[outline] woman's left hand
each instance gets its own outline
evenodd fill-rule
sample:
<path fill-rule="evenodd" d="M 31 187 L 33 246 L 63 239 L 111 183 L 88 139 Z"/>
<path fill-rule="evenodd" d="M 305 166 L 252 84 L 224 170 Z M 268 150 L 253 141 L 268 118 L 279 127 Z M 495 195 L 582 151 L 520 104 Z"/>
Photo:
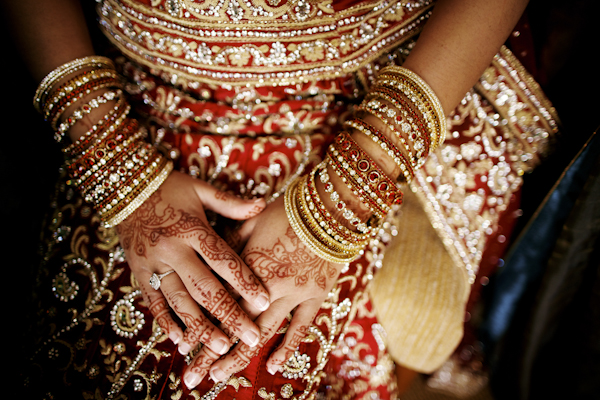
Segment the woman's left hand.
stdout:
<path fill-rule="evenodd" d="M 231 236 L 238 243 L 230 243 L 232 248 L 245 246 L 241 254 L 242 259 L 259 279 L 269 292 L 271 304 L 268 310 L 261 312 L 245 300 L 240 300 L 240 305 L 254 321 L 261 330 L 261 340 L 255 348 L 240 342 L 226 355 L 220 356 L 204 346 L 184 372 L 184 380 L 189 389 L 197 386 L 209 371 L 213 381 L 221 381 L 246 367 L 249 362 L 274 335 L 288 315 L 292 312 L 292 317 L 282 342 L 272 353 L 266 363 L 268 371 L 273 374 L 287 361 L 307 334 L 312 321 L 335 283 L 343 265 L 325 261 L 316 255 L 300 241 L 290 226 L 284 207 L 283 199 L 279 199 L 268 206 L 262 213 L 246 222 L 237 233 Z"/>

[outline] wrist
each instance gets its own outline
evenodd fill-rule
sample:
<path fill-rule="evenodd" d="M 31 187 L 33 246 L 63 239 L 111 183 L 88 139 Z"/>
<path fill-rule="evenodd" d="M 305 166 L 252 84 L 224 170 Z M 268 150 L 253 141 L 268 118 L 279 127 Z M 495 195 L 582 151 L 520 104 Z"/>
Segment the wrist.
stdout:
<path fill-rule="evenodd" d="M 51 72 L 40 84 L 34 98 L 34 104 L 55 131 L 55 139 L 60 143 L 64 143 L 67 136 L 73 142 L 63 148 L 71 180 L 69 182 L 80 190 L 85 200 L 92 203 L 106 226 L 115 226 L 124 220 L 152 195 L 167 178 L 173 167 L 172 162 L 147 141 L 147 131 L 135 120 L 128 117 L 130 108 L 125 100 L 122 91 L 122 84 L 111 61 L 102 57 L 85 57 L 66 64 Z"/>

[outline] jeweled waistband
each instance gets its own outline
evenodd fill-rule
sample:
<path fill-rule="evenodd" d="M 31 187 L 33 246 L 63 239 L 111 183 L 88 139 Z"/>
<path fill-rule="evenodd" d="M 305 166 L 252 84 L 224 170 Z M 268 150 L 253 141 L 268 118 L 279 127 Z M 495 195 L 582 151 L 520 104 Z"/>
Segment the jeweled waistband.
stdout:
<path fill-rule="evenodd" d="M 267 7 L 265 2 L 257 0 L 225 0 L 199 3 L 183 0 L 147 5 L 141 1 L 127 0 L 104 0 L 99 7 L 100 23 L 108 37 L 128 57 L 150 68 L 195 81 L 222 86 L 233 85 L 287 85 L 337 78 L 353 73 L 417 34 L 430 14 L 432 2 L 428 0 L 419 2 L 393 1 L 363 1 L 337 11 L 331 1 L 314 1 L 298 0 L 282 1 L 276 6 Z M 233 10 L 236 3 L 243 11 L 241 15 Z"/>

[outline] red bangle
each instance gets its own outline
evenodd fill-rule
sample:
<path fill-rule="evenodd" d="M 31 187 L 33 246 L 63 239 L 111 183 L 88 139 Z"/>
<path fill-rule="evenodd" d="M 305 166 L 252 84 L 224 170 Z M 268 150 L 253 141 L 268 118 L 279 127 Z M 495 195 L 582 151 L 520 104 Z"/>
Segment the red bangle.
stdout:
<path fill-rule="evenodd" d="M 371 158 L 353 139 L 347 132 L 342 132 L 328 149 L 328 155 L 332 161 L 334 169 L 341 177 L 345 178 L 346 183 L 351 185 L 356 193 L 360 195 L 367 206 L 382 216 L 388 213 L 393 205 L 398 205 L 402 203 L 402 192 L 397 188 L 395 184 L 380 168 Z"/>

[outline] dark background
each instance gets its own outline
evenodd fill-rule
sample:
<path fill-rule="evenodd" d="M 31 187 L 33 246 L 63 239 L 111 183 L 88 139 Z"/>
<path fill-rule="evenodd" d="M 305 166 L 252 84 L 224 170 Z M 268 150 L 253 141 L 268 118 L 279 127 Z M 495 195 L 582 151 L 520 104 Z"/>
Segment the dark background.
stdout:
<path fill-rule="evenodd" d="M 29 302 L 30 287 L 38 261 L 37 251 L 40 225 L 52 192 L 61 158 L 60 151 L 53 141 L 51 132 L 33 108 L 32 99 L 37 83 L 32 81 L 15 48 L 4 22 L 0 31 L 6 44 L 2 59 L 2 114 L 0 158 L 1 268 L 0 282 L 5 290 L 3 309 L 9 311 L 2 326 L 10 334 L 15 360 L 19 360 L 28 344 L 19 340 L 23 327 L 23 316 Z M 556 108 L 563 124 L 563 135 L 559 140 L 559 151 L 552 156 L 552 160 L 534 172 L 534 176 L 525 178 L 523 211 L 525 221 L 575 154 L 600 124 L 600 88 L 597 59 L 600 52 L 597 27 L 600 8 L 597 1 L 590 0 L 574 1 L 534 1 L 530 4 L 520 27 L 521 37 L 508 43 L 536 78 Z"/>

